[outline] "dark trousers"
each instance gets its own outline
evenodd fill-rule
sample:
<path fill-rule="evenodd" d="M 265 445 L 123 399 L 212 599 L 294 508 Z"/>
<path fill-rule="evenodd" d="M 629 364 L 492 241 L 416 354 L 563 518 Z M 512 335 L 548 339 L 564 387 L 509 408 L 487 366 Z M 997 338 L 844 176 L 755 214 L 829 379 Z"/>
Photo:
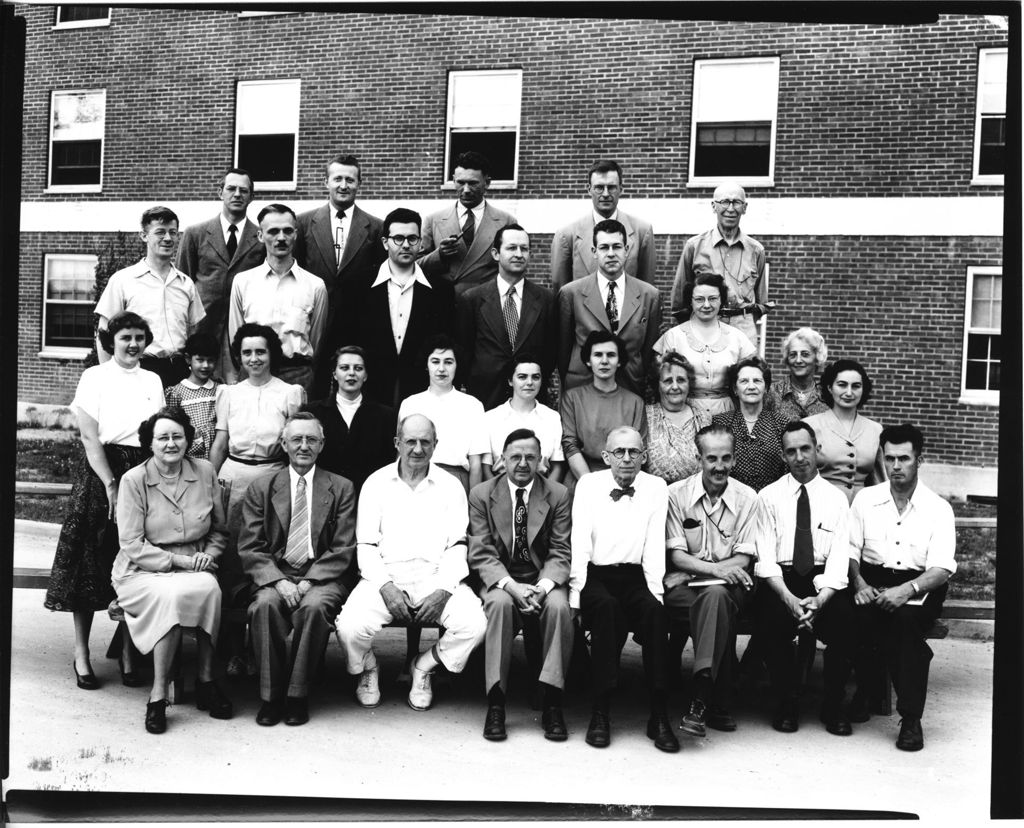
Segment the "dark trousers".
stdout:
<path fill-rule="evenodd" d="M 649 691 L 653 694 L 667 692 L 668 618 L 664 606 L 652 595 L 647 586 L 642 567 L 636 563 L 613 566 L 596 566 L 590 563 L 585 584 L 580 596 L 582 621 L 591 632 L 592 687 L 595 695 L 607 694 L 616 686 L 620 655 L 630 630 L 636 632 L 641 641 L 644 670 Z"/>
<path fill-rule="evenodd" d="M 159 376 L 162 384 L 165 388 L 174 385 L 189 376 L 190 369 L 183 355 L 174 355 L 170 357 L 161 357 L 143 356 L 139 363 L 140 368 L 153 372 Z"/>
<path fill-rule="evenodd" d="M 756 601 L 756 616 L 772 687 L 778 701 L 796 699 L 799 694 L 799 669 L 792 641 L 797 632 L 797 620 L 768 583 L 759 584 Z M 853 611 L 853 604 L 847 590 L 835 592 L 812 622 L 815 636 L 827 646 L 824 656 L 824 706 L 835 707 L 842 703 L 856 648 L 856 624 Z M 816 594 L 812 579 L 823 572 L 824 567 L 818 565 L 807 575 L 801 576 L 792 569 L 783 568 L 783 578 L 786 586 L 798 599 Z"/>
<path fill-rule="evenodd" d="M 934 654 L 924 637 L 940 614 L 949 585 L 945 584 L 929 594 L 922 606 L 903 605 L 891 613 L 873 605 L 854 607 L 860 643 L 857 659 L 858 689 L 879 688 L 882 678 L 878 669 L 880 659 L 884 659 L 897 693 L 897 711 L 903 718 L 921 718 L 924 709 L 930 662 Z M 861 564 L 861 574 L 870 585 L 879 588 L 893 587 L 907 582 L 920 575 L 920 571 L 894 570 L 870 564 Z"/>

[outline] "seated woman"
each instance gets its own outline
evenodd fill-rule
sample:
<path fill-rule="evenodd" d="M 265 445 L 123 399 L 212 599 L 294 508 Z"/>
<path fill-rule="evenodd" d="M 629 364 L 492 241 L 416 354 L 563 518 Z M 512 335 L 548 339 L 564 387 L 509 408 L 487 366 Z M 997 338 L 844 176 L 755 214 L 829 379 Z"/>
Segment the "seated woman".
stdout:
<path fill-rule="evenodd" d="M 787 420 L 797 420 L 826 411 L 829 407 L 819 397 L 815 374 L 826 366 L 828 352 L 824 338 L 816 331 L 808 327 L 803 327 L 790 332 L 782 342 L 782 362 L 789 375 L 773 382 L 770 387 L 767 405 L 773 408 Z"/>
<path fill-rule="evenodd" d="M 850 359 L 840 359 L 826 367 L 821 378 L 821 398 L 831 408 L 824 412 L 803 418 L 814 430 L 819 442 L 818 466 L 821 476 L 840 489 L 851 503 L 855 495 L 866 485 L 887 480 L 879 440 L 882 428 L 880 423 L 859 414 L 859 408 L 867 403 L 871 396 L 872 382 L 864 367 L 857 361 Z"/>
<path fill-rule="evenodd" d="M 602 457 L 609 431 L 620 426 L 630 426 L 638 430 L 646 439 L 647 425 L 643 399 L 619 385 L 617 375 L 618 368 L 626 363 L 626 347 L 619 337 L 605 330 L 590 332 L 581 348 L 581 360 L 591 372 L 592 382 L 563 391 L 561 402 L 562 438 L 563 453 L 576 481 L 588 472 L 608 468 Z"/>
<path fill-rule="evenodd" d="M 700 470 L 699 454 L 694 439 L 698 430 L 711 423 L 711 416 L 702 407 L 688 403 L 689 390 L 694 380 L 694 369 L 684 356 L 675 351 L 666 351 L 654 365 L 657 376 L 656 393 L 659 401 L 645 407 L 648 430 L 646 471 L 663 479 L 670 484 L 690 476 Z"/>
<path fill-rule="evenodd" d="M 153 733 L 165 732 L 168 682 L 172 663 L 180 644 L 182 627 L 196 627 L 199 663 L 195 705 L 217 719 L 231 718 L 232 706 L 212 678 L 213 638 L 218 632 L 221 610 L 221 593 L 214 573 L 227 539 L 224 510 L 215 471 L 209 462 L 185 456 L 195 433 L 187 416 L 178 408 L 163 408 L 139 425 L 139 442 L 152 456 L 123 475 L 116 507 L 120 549 L 114 562 L 111 579 L 135 645 L 144 653 L 153 652 L 154 679 L 145 717 L 146 731 Z"/>

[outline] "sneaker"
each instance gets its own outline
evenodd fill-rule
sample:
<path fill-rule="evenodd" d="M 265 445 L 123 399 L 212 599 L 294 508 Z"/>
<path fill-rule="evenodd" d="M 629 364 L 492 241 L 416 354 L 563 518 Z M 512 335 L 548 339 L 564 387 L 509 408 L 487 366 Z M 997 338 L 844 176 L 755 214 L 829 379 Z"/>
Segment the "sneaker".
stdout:
<path fill-rule="evenodd" d="M 701 700 L 696 698 L 691 701 L 691 705 L 688 713 L 684 715 L 680 725 L 680 729 L 691 736 L 702 737 L 706 737 L 706 704 Z"/>
<path fill-rule="evenodd" d="M 422 711 L 429 709 L 432 703 L 432 674 L 417 667 L 415 661 L 410 664 L 411 686 L 407 701 L 411 708 Z"/>
<path fill-rule="evenodd" d="M 381 696 L 379 685 L 379 667 L 375 662 L 372 667 L 364 667 L 364 671 L 360 676 L 355 692 L 357 702 L 364 708 L 375 708 L 380 704 Z"/>

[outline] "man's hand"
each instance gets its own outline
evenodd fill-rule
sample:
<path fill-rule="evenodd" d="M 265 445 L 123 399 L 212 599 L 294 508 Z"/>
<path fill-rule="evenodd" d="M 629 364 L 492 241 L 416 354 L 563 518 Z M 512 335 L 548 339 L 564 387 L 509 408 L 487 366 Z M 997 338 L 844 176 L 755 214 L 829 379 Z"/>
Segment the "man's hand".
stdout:
<path fill-rule="evenodd" d="M 285 602 L 290 611 L 297 608 L 301 599 L 297 586 L 287 579 L 282 579 L 274 583 L 274 587 Z"/>
<path fill-rule="evenodd" d="M 463 234 L 460 232 L 459 234 L 450 236 L 440 241 L 438 251 L 442 258 L 449 258 L 455 256 L 459 251 L 459 242 Z"/>
<path fill-rule="evenodd" d="M 663 585 L 666 591 L 671 589 L 681 584 L 687 583 L 692 577 L 687 573 L 679 571 L 673 571 L 666 574 L 663 580 Z"/>
<path fill-rule="evenodd" d="M 521 584 L 513 580 L 510 580 L 505 584 L 504 589 L 512 598 L 518 610 L 525 615 L 531 615 L 540 611 L 540 604 L 534 599 L 534 595 L 538 588 L 527 584 Z"/>
<path fill-rule="evenodd" d="M 791 593 L 787 592 L 784 596 L 780 596 L 787 609 L 795 620 L 797 620 L 798 625 L 806 619 L 806 611 L 800 601 Z"/>
<path fill-rule="evenodd" d="M 914 597 L 914 593 L 913 588 L 909 586 L 909 582 L 901 585 L 889 588 L 879 591 L 875 599 L 875 603 L 882 609 L 887 612 L 892 612 L 905 604 L 910 598 Z"/>
<path fill-rule="evenodd" d="M 415 618 L 415 610 L 408 602 L 405 593 L 398 589 L 393 582 L 389 582 L 380 588 L 380 594 L 393 620 L 402 624 L 408 624 L 413 622 Z"/>
<path fill-rule="evenodd" d="M 854 584 L 855 591 L 854 596 L 854 602 L 856 606 L 864 606 L 876 601 L 879 595 L 881 594 L 879 590 L 869 584 L 861 578 Z"/>
<path fill-rule="evenodd" d="M 213 558 L 208 554 L 204 552 L 198 552 L 191 559 L 193 571 L 201 572 L 210 570 L 213 564 Z"/>
<path fill-rule="evenodd" d="M 424 598 L 415 611 L 416 620 L 421 623 L 425 623 L 429 624 L 438 623 L 441 614 L 448 601 L 451 597 L 451 593 L 442 589 L 437 589 Z"/>
<path fill-rule="evenodd" d="M 312 584 L 309 580 L 303 579 L 298 582 L 297 587 L 300 597 L 305 595 L 311 588 Z"/>
<path fill-rule="evenodd" d="M 799 605 L 803 612 L 802 616 L 798 619 L 798 627 L 813 630 L 813 621 L 820 609 L 821 605 L 817 596 L 811 596 L 799 600 Z"/>
<path fill-rule="evenodd" d="M 742 586 L 749 591 L 753 586 L 753 578 L 742 566 L 736 565 L 713 564 L 713 573 L 714 577 L 724 579 L 729 584 Z"/>

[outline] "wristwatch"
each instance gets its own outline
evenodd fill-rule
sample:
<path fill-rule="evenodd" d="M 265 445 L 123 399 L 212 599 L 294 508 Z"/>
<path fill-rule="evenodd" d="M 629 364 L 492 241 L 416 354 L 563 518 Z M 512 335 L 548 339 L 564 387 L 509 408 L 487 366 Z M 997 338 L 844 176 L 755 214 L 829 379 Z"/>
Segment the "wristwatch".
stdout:
<path fill-rule="evenodd" d="M 909 582 L 914 592 L 915 596 L 920 594 L 920 588 L 915 579 Z"/>

